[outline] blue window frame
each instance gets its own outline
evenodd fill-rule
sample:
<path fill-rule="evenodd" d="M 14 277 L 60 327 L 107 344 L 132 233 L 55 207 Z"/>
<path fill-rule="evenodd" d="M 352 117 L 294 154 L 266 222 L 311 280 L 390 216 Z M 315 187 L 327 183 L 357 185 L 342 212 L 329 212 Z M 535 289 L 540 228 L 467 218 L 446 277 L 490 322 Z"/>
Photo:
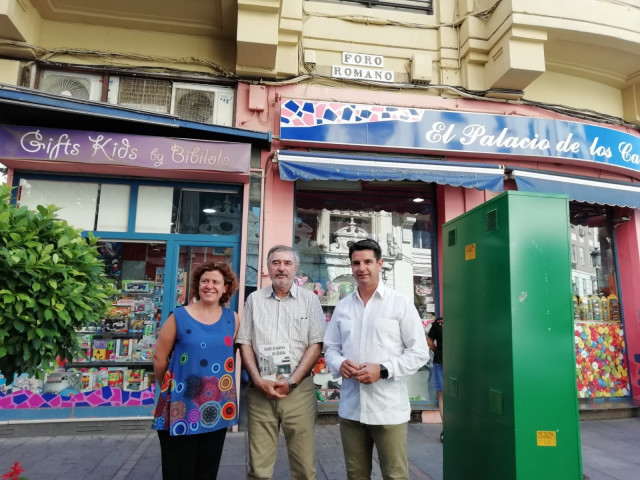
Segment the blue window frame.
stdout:
<path fill-rule="evenodd" d="M 14 176 L 14 185 L 19 186 L 30 180 L 76 183 L 84 183 L 90 185 L 125 185 L 129 187 L 128 213 L 125 228 L 119 231 L 84 229 L 83 235 L 88 236 L 89 231 L 102 240 L 109 240 L 125 242 L 160 242 L 166 244 L 165 279 L 176 279 L 178 264 L 178 254 L 181 246 L 204 247 L 224 247 L 233 249 L 232 268 L 234 272 L 239 273 L 240 234 L 242 219 L 242 196 L 243 184 L 198 184 L 182 182 L 172 183 L 167 182 L 137 181 L 109 178 L 59 176 L 19 173 Z M 179 217 L 174 210 L 169 216 L 173 225 L 164 232 L 142 231 L 136 227 L 140 207 L 139 203 L 140 191 L 146 187 L 172 188 L 170 193 L 172 209 L 176 209 L 174 202 L 179 196 L 175 192 L 197 192 L 192 197 L 193 208 L 198 208 L 198 220 L 216 218 L 221 221 L 209 228 L 210 223 L 204 224 L 208 228 L 198 228 L 196 233 L 179 233 L 185 229 L 180 228 L 176 221 Z M 176 295 L 175 282 L 166 282 L 162 305 L 162 322 L 175 307 L 175 299 Z M 90 218 L 94 225 L 98 224 L 101 200 L 97 198 L 95 219 Z M 236 294 L 232 299 L 232 308 L 237 309 L 238 298 Z M 221 211 L 205 212 L 200 211 L 215 209 L 221 206 L 227 210 Z M 143 215 L 153 215 L 153 208 L 144 211 Z M 158 215 L 167 216 L 167 212 L 158 212 Z M 200 199 L 209 203 L 201 204 Z M 220 200 L 216 205 L 215 198 Z"/>

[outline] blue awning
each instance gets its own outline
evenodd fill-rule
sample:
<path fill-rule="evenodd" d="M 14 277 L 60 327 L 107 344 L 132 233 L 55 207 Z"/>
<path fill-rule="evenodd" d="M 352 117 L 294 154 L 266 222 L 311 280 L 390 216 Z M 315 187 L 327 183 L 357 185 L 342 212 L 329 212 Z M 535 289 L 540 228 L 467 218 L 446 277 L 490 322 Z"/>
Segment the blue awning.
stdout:
<path fill-rule="evenodd" d="M 82 100 L 56 95 L 21 87 L 0 84 L 0 123 L 31 126 L 35 122 L 40 126 L 55 128 L 87 129 L 87 125 L 91 125 L 91 130 L 120 131 L 129 133 L 163 135 L 180 138 L 211 140 L 221 140 L 248 143 L 267 148 L 271 145 L 271 132 L 260 132 L 225 126 L 205 124 L 181 119 L 174 115 L 146 112 L 107 103 Z M 145 125 L 149 131 L 140 131 Z"/>
<path fill-rule="evenodd" d="M 560 194 L 567 194 L 571 200 L 590 203 L 640 208 L 640 183 L 630 183 L 595 180 L 583 177 L 576 177 L 521 170 L 514 170 L 512 173 L 519 191 Z"/>
<path fill-rule="evenodd" d="M 362 180 L 367 181 L 406 180 L 430 182 L 441 184 L 501 192 L 503 188 L 503 179 L 504 169 L 497 165 L 469 164 L 427 160 L 416 158 L 384 156 L 361 156 L 312 152 L 278 151 L 276 156 L 281 179 L 290 181 L 301 180 L 347 180 L 351 181 Z"/>

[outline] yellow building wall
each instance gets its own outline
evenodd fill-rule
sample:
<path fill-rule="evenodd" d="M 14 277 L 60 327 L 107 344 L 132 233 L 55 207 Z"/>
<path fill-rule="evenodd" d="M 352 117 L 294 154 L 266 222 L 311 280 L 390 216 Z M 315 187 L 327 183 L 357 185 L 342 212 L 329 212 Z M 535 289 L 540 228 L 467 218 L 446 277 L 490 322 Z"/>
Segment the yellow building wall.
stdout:
<path fill-rule="evenodd" d="M 0 83 L 5 83 L 11 85 L 18 85 L 19 82 L 21 69 L 20 68 L 20 62 L 11 60 L 0 59 Z"/>
<path fill-rule="evenodd" d="M 223 42 L 204 37 L 99 26 L 94 26 L 44 21 L 42 29 L 40 47 L 55 52 L 48 60 L 81 64 L 98 64 L 118 66 L 161 66 L 189 71 L 213 71 L 213 63 L 233 71 L 235 64 L 235 41 Z M 101 53 L 112 53 L 118 55 L 106 56 Z M 79 51 L 65 53 L 71 49 Z"/>
<path fill-rule="evenodd" d="M 623 117 L 622 102 L 622 94 L 620 89 L 598 82 L 565 74 L 547 71 L 526 88 L 524 98 L 527 100 L 544 102 L 592 110 L 616 117 Z"/>

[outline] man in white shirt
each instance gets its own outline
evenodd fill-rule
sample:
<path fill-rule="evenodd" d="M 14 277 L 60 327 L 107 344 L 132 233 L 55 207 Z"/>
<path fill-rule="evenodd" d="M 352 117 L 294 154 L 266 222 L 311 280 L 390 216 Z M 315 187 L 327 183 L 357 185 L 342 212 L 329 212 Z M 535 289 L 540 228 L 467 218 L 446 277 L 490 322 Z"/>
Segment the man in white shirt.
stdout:
<path fill-rule="evenodd" d="M 349 249 L 352 272 L 357 282 L 357 290 L 339 302 L 335 309 L 324 338 L 325 360 L 335 378 L 343 377 L 339 407 L 340 428 L 348 480 L 370 479 L 373 447 L 376 446 L 383 479 L 408 479 L 407 439 L 408 423 L 411 412 L 406 379 L 429 361 L 429 351 L 419 314 L 410 298 L 384 286 L 379 279 L 383 262 L 380 247 L 374 240 L 367 239 L 352 244 Z"/>

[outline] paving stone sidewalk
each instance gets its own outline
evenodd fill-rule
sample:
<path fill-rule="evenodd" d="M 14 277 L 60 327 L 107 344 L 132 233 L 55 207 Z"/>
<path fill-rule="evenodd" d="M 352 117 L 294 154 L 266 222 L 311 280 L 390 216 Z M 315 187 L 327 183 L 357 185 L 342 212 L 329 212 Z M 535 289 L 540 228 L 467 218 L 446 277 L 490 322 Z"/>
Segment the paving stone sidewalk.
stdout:
<path fill-rule="evenodd" d="M 93 480 L 112 479 L 161 480 L 159 446 L 155 432 L 148 433 L 93 435 L 77 435 L 14 437 L 0 438 L 0 475 L 6 472 L 15 461 L 19 462 L 25 470 L 23 476 L 28 480 Z M 583 471 L 591 480 L 633 480 L 640 477 L 640 418 L 616 420 L 582 421 L 581 428 Z M 442 447 L 439 438 L 441 428 L 440 424 L 409 424 L 410 480 L 443 480 Z M 342 480 L 346 478 L 338 425 L 318 425 L 316 431 L 318 459 L 318 480 Z M 218 479 L 233 480 L 246 478 L 246 436 L 244 432 L 228 434 Z M 290 480 L 284 440 L 281 436 L 274 480 Z M 381 480 L 379 468 L 375 463 L 372 480 Z"/>

